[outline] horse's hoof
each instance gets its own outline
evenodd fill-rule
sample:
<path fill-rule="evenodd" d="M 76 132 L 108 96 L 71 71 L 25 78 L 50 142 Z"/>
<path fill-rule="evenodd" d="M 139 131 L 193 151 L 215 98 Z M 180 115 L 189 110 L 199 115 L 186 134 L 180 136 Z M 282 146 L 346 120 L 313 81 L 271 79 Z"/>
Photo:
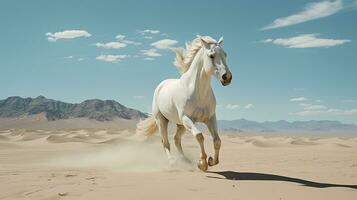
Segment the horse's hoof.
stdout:
<path fill-rule="evenodd" d="M 211 158 L 210 156 L 208 159 L 208 164 L 209 166 L 213 166 L 214 165 L 213 160 L 212 156 Z"/>
<path fill-rule="evenodd" d="M 208 168 L 208 164 L 207 164 L 206 160 L 200 160 L 198 164 L 197 165 L 198 168 L 203 171 L 206 172 Z"/>
<path fill-rule="evenodd" d="M 212 157 L 209 157 L 208 160 L 208 164 L 209 166 L 213 166 L 218 164 L 218 159 L 215 163 L 214 160 Z"/>

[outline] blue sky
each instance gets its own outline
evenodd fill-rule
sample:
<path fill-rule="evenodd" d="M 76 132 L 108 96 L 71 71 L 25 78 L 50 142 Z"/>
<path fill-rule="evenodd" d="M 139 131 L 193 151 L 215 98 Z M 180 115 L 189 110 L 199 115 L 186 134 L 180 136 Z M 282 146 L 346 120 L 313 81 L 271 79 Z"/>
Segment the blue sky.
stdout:
<path fill-rule="evenodd" d="M 150 112 L 153 91 L 158 83 L 166 78 L 179 78 L 179 73 L 173 65 L 174 53 L 168 48 L 181 46 L 194 38 L 196 34 L 209 35 L 217 39 L 224 35 L 224 48 L 228 55 L 228 63 L 233 75 L 233 83 L 228 87 L 222 87 L 217 80 L 211 81 L 218 101 L 217 116 L 221 119 L 234 119 L 243 118 L 260 121 L 271 120 L 297 120 L 328 119 L 357 124 L 357 25 L 357 2 L 352 0 L 308 1 L 281 1 L 277 0 L 263 1 L 252 0 L 240 1 L 230 0 L 214 1 L 66 1 L 1 1 L 0 16 L 1 35 L 0 40 L 0 99 L 10 96 L 35 97 L 39 95 L 68 102 L 80 102 L 88 98 L 114 99 L 125 105 L 145 111 Z"/>

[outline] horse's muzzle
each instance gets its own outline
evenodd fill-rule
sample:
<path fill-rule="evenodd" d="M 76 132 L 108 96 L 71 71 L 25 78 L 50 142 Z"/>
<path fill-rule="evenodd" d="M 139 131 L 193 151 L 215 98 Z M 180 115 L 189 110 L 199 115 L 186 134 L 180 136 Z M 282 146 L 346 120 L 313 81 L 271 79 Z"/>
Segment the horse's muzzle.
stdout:
<path fill-rule="evenodd" d="M 232 75 L 229 71 L 227 74 L 226 72 L 223 76 L 222 74 L 221 84 L 224 86 L 226 86 L 230 84 L 232 79 Z"/>

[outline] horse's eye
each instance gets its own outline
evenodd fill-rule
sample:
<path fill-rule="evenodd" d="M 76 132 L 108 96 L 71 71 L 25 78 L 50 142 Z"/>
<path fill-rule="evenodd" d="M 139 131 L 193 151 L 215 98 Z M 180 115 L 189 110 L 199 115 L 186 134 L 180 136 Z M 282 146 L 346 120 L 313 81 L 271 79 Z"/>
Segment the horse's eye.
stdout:
<path fill-rule="evenodd" d="M 214 55 L 212 54 L 208 56 L 213 59 L 214 57 Z"/>

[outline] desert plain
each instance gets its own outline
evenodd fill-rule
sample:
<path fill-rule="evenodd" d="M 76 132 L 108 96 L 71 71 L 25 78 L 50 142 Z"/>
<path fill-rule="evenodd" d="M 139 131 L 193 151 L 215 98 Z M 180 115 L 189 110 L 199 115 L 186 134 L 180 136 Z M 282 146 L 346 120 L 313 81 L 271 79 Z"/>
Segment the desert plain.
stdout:
<path fill-rule="evenodd" d="M 183 136 L 183 147 L 189 162 L 178 157 L 171 137 L 171 149 L 178 159 L 174 166 L 169 165 L 158 134 L 146 140 L 136 136 L 133 130 L 116 128 L 112 129 L 91 129 L 54 129 L 50 130 L 30 129 L 1 129 L 0 134 L 0 200 L 21 199 L 45 200 L 54 199 L 148 199 L 183 199 L 187 200 L 196 199 L 277 199 L 314 199 L 337 199 L 352 200 L 357 199 L 357 137 L 351 136 L 338 137 L 338 133 L 329 136 L 298 134 L 294 135 L 286 134 L 251 133 L 247 134 L 226 132 L 221 134 L 222 144 L 220 162 L 217 166 L 211 167 L 205 173 L 195 167 L 199 156 L 198 144 L 188 132 Z M 213 148 L 210 136 L 205 133 L 205 146 L 208 154 L 212 156 Z"/>

